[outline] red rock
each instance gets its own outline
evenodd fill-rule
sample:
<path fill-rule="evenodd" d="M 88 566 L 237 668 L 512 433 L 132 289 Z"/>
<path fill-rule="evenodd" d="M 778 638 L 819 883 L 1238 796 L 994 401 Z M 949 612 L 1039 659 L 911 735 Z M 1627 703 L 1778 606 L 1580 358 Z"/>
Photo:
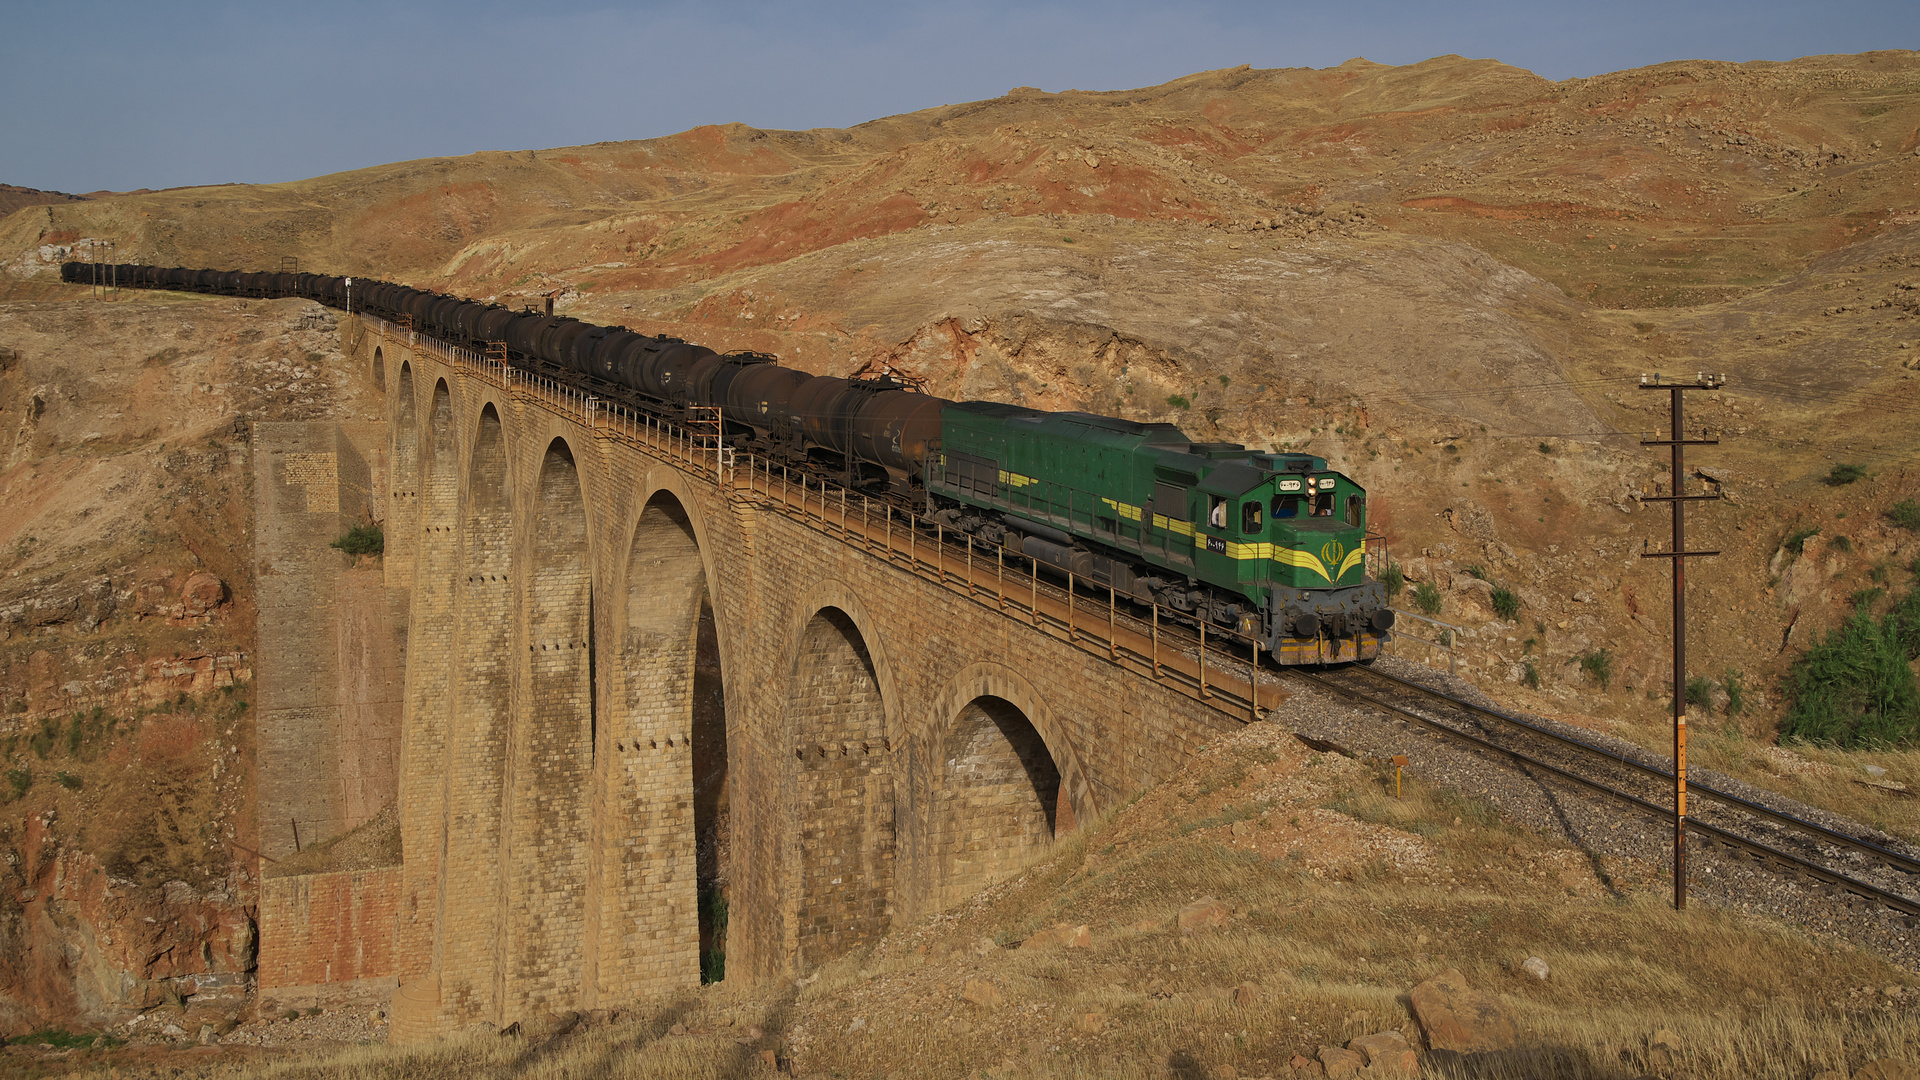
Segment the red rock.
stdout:
<path fill-rule="evenodd" d="M 1190 934 L 1198 930 L 1223 927 L 1230 921 L 1231 913 L 1228 906 L 1209 896 L 1179 909 L 1177 925 L 1183 934 Z"/>
<path fill-rule="evenodd" d="M 226 585 L 215 575 L 202 571 L 190 576 L 182 587 L 181 600 L 183 613 L 191 617 L 205 616 L 226 601 L 228 593 Z"/>
<path fill-rule="evenodd" d="M 1319 1061 L 1329 1080 L 1336 1080 L 1357 1075 L 1366 1063 L 1365 1058 L 1360 1054 L 1349 1050 L 1332 1047 L 1321 1047 L 1318 1053 Z"/>

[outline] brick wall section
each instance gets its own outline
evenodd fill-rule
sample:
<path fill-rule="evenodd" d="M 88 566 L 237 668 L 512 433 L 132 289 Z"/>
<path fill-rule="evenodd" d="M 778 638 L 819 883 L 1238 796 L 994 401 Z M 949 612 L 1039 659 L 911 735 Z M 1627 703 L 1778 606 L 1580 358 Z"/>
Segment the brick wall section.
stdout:
<path fill-rule="evenodd" d="M 814 966 L 874 941 L 887 930 L 893 911 L 895 809 L 891 750 L 872 665 L 858 630 L 843 613 L 830 608 L 811 618 L 791 679 L 787 718 L 797 790 L 799 877 L 794 926 L 795 946 L 801 963 Z"/>
<path fill-rule="evenodd" d="M 570 447 L 558 441 L 550 443 L 539 467 L 535 512 L 522 520 L 532 552 L 532 573 L 527 583 L 524 694 L 514 709 L 524 720 L 515 734 L 510 782 L 508 934 L 506 1009 L 524 1016 L 582 1005 L 583 967 L 592 963 L 585 954 L 589 813 L 595 761 L 587 524 L 581 482 Z"/>
<path fill-rule="evenodd" d="M 633 993 L 669 990 L 686 983 L 685 972 L 698 964 L 698 941 L 684 939 L 679 929 L 697 918 L 695 842 L 692 798 L 694 642 L 706 574 L 691 528 L 676 502 L 662 499 L 644 510 L 628 547 L 623 612 L 608 604 L 599 640 L 619 642 L 618 651 L 609 650 L 607 735 L 612 753 L 594 816 L 601 825 L 596 847 L 597 1001 L 619 1001 Z"/>
<path fill-rule="evenodd" d="M 509 1022 L 539 1010 L 610 1006 L 699 981 L 689 709 L 697 581 L 710 594 L 724 690 L 727 800 L 730 812 L 728 978 L 753 981 L 776 978 L 957 896 L 966 879 L 995 872 L 1041 843 L 1044 783 L 1015 784 L 1009 762 L 1044 751 L 1059 779 L 1054 824 L 1064 833 L 1175 769 L 1195 748 L 1241 722 L 946 589 L 715 486 L 711 475 L 683 473 L 536 403 L 414 354 L 415 393 L 447 379 L 461 467 L 473 456 L 483 408 L 496 407 L 503 435 L 514 569 L 499 601 L 461 593 L 462 661 L 454 662 L 451 551 L 459 547 L 452 512 L 433 514 L 433 423 L 421 442 L 422 525 L 416 562 L 403 769 L 406 876 L 400 946 L 408 1032 L 451 1031 L 456 1013 Z M 493 860 L 436 861 L 453 805 L 434 795 L 493 750 L 449 745 L 435 718 L 455 710 L 457 731 L 499 730 L 467 717 L 503 680 L 508 688 L 497 800 L 483 783 L 469 787 L 456 829 L 495 811 L 505 840 Z M 977 725 L 980 698 L 998 698 L 1035 736 L 976 746 L 970 787 L 945 770 L 955 726 Z M 491 993 L 480 981 L 450 1010 L 456 938 L 497 972 Z M 440 957 L 419 940 L 412 900 L 446 895 L 450 902 Z M 504 673 L 466 666 L 490 649 L 467 617 L 506 627 Z M 646 515 L 677 515 L 676 530 L 641 529 Z M 455 925 L 456 897 L 471 901 L 476 923 Z M 573 460 L 563 467 L 548 458 L 557 437 Z M 408 489 L 396 452 L 394 490 Z M 822 748 L 816 759 L 794 754 L 803 744 Z M 503 933 L 484 933 L 487 918 L 503 920 Z M 386 344 L 390 372 L 402 347 Z"/>
<path fill-rule="evenodd" d="M 427 397 L 418 410 L 428 416 L 417 455 L 422 474 L 411 481 L 397 476 L 395 485 L 421 491 L 415 573 L 411 596 L 406 690 L 403 702 L 400 808 L 404 879 L 396 937 L 397 975 L 404 982 L 436 971 L 436 918 L 439 912 L 443 849 L 445 837 L 446 731 L 452 705 L 450 669 L 453 660 L 454 580 L 459 556 L 457 522 L 460 463 L 450 385 L 431 370 L 421 371 L 417 362 L 407 364 L 412 378 L 400 381 Z"/>
<path fill-rule="evenodd" d="M 444 763 L 448 825 L 446 832 L 446 877 L 463 887 L 442 893 L 436 948 L 442 995 L 449 1022 L 459 1026 L 478 1020 L 499 1022 L 501 973 L 498 942 L 504 920 L 505 880 L 503 871 L 505 766 L 510 731 L 514 608 L 513 525 L 509 498 L 506 449 L 497 412 L 483 411 L 465 475 L 463 523 L 458 548 L 461 565 L 455 584 L 454 709 Z"/>
<path fill-rule="evenodd" d="M 259 904 L 260 945 L 256 983 L 263 997 L 276 990 L 391 976 L 394 972 L 392 931 L 399 901 L 402 870 L 392 867 L 372 870 L 263 879 L 260 885 Z"/>
<path fill-rule="evenodd" d="M 1060 777 L 1042 739 L 1019 709 L 998 698 L 982 697 L 968 703 L 947 734 L 931 810 L 929 870 L 939 879 L 930 886 L 928 905 L 942 909 L 1018 872 L 1030 857 L 1045 848 L 1055 836 L 1053 816 L 1059 803 Z"/>

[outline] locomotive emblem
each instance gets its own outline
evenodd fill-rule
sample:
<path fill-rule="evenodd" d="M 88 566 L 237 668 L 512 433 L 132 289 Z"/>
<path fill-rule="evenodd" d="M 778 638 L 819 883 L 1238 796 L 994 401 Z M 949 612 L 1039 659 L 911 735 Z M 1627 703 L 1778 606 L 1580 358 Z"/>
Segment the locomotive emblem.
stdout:
<path fill-rule="evenodd" d="M 1343 545 L 1337 541 L 1331 541 L 1322 547 L 1320 552 L 1323 565 L 1336 566 L 1340 564 L 1345 552 Z"/>

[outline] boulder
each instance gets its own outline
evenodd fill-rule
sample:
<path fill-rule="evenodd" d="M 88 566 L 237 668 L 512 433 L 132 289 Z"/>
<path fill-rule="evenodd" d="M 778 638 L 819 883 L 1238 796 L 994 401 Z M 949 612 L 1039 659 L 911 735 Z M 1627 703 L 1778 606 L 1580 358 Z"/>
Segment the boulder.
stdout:
<path fill-rule="evenodd" d="M 1548 965 L 1541 957 L 1533 956 L 1524 961 L 1521 969 L 1542 981 L 1546 981 L 1551 973 Z"/>
<path fill-rule="evenodd" d="M 1231 912 L 1227 905 L 1208 896 L 1180 909 L 1177 924 L 1181 934 L 1190 934 L 1203 929 L 1224 927 L 1230 920 Z"/>
<path fill-rule="evenodd" d="M 227 588 L 220 578 L 210 573 L 202 571 L 191 575 L 182 586 L 181 601 L 183 613 L 190 617 L 205 616 L 227 600 Z"/>
<path fill-rule="evenodd" d="M 1347 1044 L 1347 1049 L 1361 1054 L 1366 1060 L 1369 1077 L 1392 1078 L 1416 1078 L 1420 1072 L 1418 1055 L 1398 1031 L 1390 1030 L 1354 1039 Z"/>
<path fill-rule="evenodd" d="M 1318 1052 L 1319 1062 L 1329 1080 L 1340 1080 L 1340 1078 L 1356 1076 L 1366 1064 L 1366 1060 L 1360 1053 L 1335 1047 L 1321 1047 Z"/>
<path fill-rule="evenodd" d="M 1237 985 L 1233 990 L 1233 1000 L 1235 1005 L 1242 1007 L 1252 1006 L 1259 1001 L 1259 987 L 1255 984 L 1249 982 Z"/>
<path fill-rule="evenodd" d="M 1419 984 L 1410 994 L 1412 1010 L 1429 1048 L 1469 1052 L 1511 1049 L 1518 1041 L 1517 1023 L 1511 1010 L 1504 1002 L 1488 994 L 1472 990 L 1461 972 L 1450 968 Z"/>
<path fill-rule="evenodd" d="M 977 978 L 969 978 L 964 984 L 961 997 L 963 1001 L 986 1009 L 996 1008 L 1004 1002 L 1004 996 L 997 986 L 989 980 Z"/>
<path fill-rule="evenodd" d="M 1088 1034 L 1097 1034 L 1103 1031 L 1107 1022 L 1107 1016 L 1102 1012 L 1096 1011 L 1081 1015 L 1075 1022 L 1075 1029 L 1080 1032 Z"/>

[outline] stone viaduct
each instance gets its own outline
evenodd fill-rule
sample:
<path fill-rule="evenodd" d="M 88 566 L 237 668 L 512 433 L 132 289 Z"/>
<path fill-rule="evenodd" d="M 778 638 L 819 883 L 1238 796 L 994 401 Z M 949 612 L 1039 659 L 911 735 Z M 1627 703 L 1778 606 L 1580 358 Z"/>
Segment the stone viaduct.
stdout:
<path fill-rule="evenodd" d="M 562 1010 L 598 1008 L 699 983 L 725 895 L 725 977 L 761 980 L 808 968 L 875 940 L 893 921 L 940 908 L 1010 874 L 1054 840 L 1177 767 L 1193 749 L 1278 699 L 1250 700 L 1246 658 L 1176 650 L 1098 601 L 1039 584 L 996 559 L 912 531 L 896 511 L 651 426 L 634 414 L 369 318 L 344 327 L 354 361 L 385 390 L 389 434 L 386 578 L 410 590 L 398 790 L 403 857 L 392 955 L 400 984 L 390 1013 L 397 1042 Z"/>

